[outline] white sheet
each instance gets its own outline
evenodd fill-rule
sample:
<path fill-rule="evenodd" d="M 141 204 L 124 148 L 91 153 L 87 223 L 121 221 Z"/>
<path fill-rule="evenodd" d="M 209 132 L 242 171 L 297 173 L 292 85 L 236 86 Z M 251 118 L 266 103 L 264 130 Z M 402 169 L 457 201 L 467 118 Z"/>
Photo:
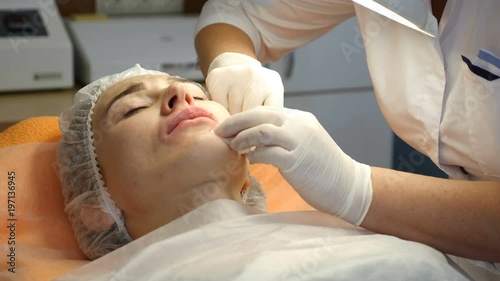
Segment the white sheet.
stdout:
<path fill-rule="evenodd" d="M 402 240 L 394 237 L 376 234 L 346 224 L 338 219 L 316 212 L 297 212 L 266 214 L 231 200 L 218 200 L 207 203 L 199 208 L 135 241 L 56 280 L 218 280 L 418 280 L 469 280 L 442 253 L 422 244 Z"/>

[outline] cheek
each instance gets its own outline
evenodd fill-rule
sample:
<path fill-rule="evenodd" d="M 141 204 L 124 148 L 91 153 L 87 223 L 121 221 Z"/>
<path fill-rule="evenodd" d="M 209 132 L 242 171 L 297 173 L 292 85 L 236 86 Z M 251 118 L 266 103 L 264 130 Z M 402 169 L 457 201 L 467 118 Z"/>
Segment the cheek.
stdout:
<path fill-rule="evenodd" d="M 105 184 L 111 196 L 121 210 L 129 210 L 130 206 L 135 206 L 136 202 L 130 199 L 134 197 L 134 190 L 137 190 L 136 185 L 145 178 L 137 167 L 145 166 L 145 161 L 148 152 L 147 147 L 141 139 L 144 133 L 137 130 L 128 129 L 123 132 L 114 130 L 110 132 L 103 138 L 101 143 L 96 148 L 97 158 L 102 175 L 103 175 Z"/>
<path fill-rule="evenodd" d="M 230 116 L 229 112 L 221 105 L 215 102 L 209 101 L 210 102 L 206 102 L 203 104 L 198 104 L 203 107 L 210 112 L 217 118 L 219 124 L 220 123 L 221 123 Z"/>
<path fill-rule="evenodd" d="M 130 124 L 119 124 L 121 125 L 110 129 L 105 133 L 101 134 L 100 138 L 95 138 L 94 144 L 96 148 L 96 153 L 98 157 L 99 161 L 106 170 L 113 171 L 119 168 L 125 168 L 134 164 L 139 164 L 140 158 L 141 155 L 146 156 L 148 152 L 147 147 L 150 142 L 150 136 L 152 131 L 151 127 L 144 124 L 144 122 L 130 122 Z"/>

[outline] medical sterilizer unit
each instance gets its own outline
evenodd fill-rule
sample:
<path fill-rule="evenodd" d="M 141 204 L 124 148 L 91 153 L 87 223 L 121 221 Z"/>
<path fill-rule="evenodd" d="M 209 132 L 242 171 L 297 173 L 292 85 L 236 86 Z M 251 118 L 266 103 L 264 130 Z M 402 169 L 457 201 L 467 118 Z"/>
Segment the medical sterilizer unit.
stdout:
<path fill-rule="evenodd" d="M 72 45 L 65 29 L 54 0 L 1 0 L 0 5 L 0 92 L 26 90 L 69 88 L 73 86 L 73 64 Z"/>

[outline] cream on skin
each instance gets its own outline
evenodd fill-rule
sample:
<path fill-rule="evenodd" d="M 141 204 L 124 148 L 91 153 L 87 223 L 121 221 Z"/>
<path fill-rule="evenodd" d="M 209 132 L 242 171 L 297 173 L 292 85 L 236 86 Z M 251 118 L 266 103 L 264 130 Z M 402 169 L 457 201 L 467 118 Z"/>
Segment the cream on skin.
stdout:
<path fill-rule="evenodd" d="M 95 107 L 92 123 L 97 159 L 108 191 L 118 207 L 123 211 L 127 228 L 132 238 L 136 239 L 172 221 L 186 213 L 187 208 L 193 209 L 200 204 L 200 197 L 207 201 L 224 198 L 241 201 L 240 192 L 248 177 L 248 162 L 246 157 L 230 149 L 224 141 L 211 132 L 218 124 L 230 116 L 228 111 L 220 104 L 209 100 L 206 93 L 199 85 L 184 79 L 165 75 L 141 75 L 124 80 L 111 86 L 100 96 Z"/>

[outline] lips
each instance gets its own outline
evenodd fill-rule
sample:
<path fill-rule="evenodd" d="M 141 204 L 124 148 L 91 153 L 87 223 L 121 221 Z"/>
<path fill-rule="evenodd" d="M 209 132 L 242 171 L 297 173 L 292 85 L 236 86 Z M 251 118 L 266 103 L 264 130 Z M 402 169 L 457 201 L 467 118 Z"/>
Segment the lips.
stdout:
<path fill-rule="evenodd" d="M 181 110 L 168 122 L 167 129 L 166 133 L 169 134 L 183 121 L 188 120 L 192 120 L 194 119 L 203 117 L 211 119 L 217 122 L 217 121 L 213 115 L 209 112 L 203 108 L 195 106 L 190 106 Z"/>

